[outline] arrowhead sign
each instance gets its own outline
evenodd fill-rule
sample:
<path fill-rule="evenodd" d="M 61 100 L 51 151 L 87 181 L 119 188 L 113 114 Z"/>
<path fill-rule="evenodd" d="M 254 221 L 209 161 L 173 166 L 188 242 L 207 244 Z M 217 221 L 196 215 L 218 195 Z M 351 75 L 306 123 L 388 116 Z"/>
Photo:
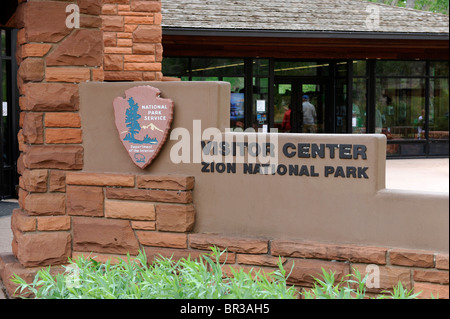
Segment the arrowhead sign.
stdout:
<path fill-rule="evenodd" d="M 173 117 L 173 102 L 169 99 L 165 99 L 161 98 L 159 89 L 149 86 L 137 86 L 125 91 L 125 98 L 121 97 L 115 98 L 113 102 L 115 118 L 115 123 L 122 143 L 130 157 L 136 165 L 142 169 L 146 167 L 156 158 L 167 138 L 170 127 Z"/>

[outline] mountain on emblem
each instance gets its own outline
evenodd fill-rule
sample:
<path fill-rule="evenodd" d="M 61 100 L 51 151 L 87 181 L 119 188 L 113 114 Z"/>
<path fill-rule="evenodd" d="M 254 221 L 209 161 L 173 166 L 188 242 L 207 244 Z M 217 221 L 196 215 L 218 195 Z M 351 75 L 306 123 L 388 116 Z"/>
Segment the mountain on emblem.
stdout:
<path fill-rule="evenodd" d="M 173 102 L 169 99 L 165 99 L 161 98 L 159 89 L 149 86 L 137 86 L 125 91 L 125 98 L 121 97 L 114 98 L 113 104 L 115 117 L 115 122 L 119 135 L 121 141 L 133 162 L 142 169 L 148 166 L 155 158 L 161 149 L 167 138 L 170 127 L 173 117 Z"/>

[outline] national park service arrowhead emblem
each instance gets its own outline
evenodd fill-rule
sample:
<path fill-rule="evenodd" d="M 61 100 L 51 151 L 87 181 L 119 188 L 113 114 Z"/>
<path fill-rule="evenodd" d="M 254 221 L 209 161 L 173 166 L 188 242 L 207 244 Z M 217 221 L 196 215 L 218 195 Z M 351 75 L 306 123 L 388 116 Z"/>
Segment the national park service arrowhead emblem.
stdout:
<path fill-rule="evenodd" d="M 113 102 L 115 117 L 115 122 L 119 135 L 121 141 L 133 162 L 142 169 L 146 167 L 156 158 L 167 138 L 173 117 L 173 102 L 169 99 L 161 98 L 159 89 L 149 86 L 136 86 L 125 91 L 125 98 L 121 97 L 115 98 Z"/>

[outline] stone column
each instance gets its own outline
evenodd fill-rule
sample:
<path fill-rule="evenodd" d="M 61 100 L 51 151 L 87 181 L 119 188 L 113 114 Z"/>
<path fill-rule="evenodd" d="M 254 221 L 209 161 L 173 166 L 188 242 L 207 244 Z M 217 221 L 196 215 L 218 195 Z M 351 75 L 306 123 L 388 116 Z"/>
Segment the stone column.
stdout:
<path fill-rule="evenodd" d="M 72 251 L 72 232 L 71 217 L 66 208 L 67 204 L 65 176 L 67 172 L 83 170 L 82 122 L 79 113 L 79 93 L 78 84 L 87 81 L 149 81 L 162 79 L 161 66 L 162 58 L 161 33 L 161 2 L 157 0 L 146 1 L 126 0 L 90 0 L 30 1 L 18 0 L 19 6 L 16 12 L 18 31 L 17 59 L 19 64 L 18 81 L 20 93 L 19 101 L 21 110 L 19 140 L 21 154 L 18 160 L 20 209 L 15 210 L 12 217 L 13 243 L 13 253 L 24 267 L 44 266 L 66 262 Z"/>

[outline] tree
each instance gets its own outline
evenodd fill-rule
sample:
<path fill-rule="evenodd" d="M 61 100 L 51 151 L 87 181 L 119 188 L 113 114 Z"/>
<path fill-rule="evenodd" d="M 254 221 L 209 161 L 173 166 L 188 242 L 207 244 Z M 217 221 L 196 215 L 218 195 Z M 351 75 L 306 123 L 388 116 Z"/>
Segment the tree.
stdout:
<path fill-rule="evenodd" d="M 386 4 L 394 6 L 404 7 L 419 10 L 429 11 L 437 13 L 445 14 L 449 14 L 449 0 L 366 0 L 366 1 Z"/>
<path fill-rule="evenodd" d="M 133 98 L 130 98 L 128 101 L 130 107 L 126 110 L 126 116 L 125 123 L 129 130 L 124 140 L 127 140 L 131 142 L 136 142 L 134 135 L 139 133 L 141 129 L 141 128 L 138 121 L 141 117 L 142 116 L 137 113 L 139 108 L 138 104 L 134 102 Z"/>

